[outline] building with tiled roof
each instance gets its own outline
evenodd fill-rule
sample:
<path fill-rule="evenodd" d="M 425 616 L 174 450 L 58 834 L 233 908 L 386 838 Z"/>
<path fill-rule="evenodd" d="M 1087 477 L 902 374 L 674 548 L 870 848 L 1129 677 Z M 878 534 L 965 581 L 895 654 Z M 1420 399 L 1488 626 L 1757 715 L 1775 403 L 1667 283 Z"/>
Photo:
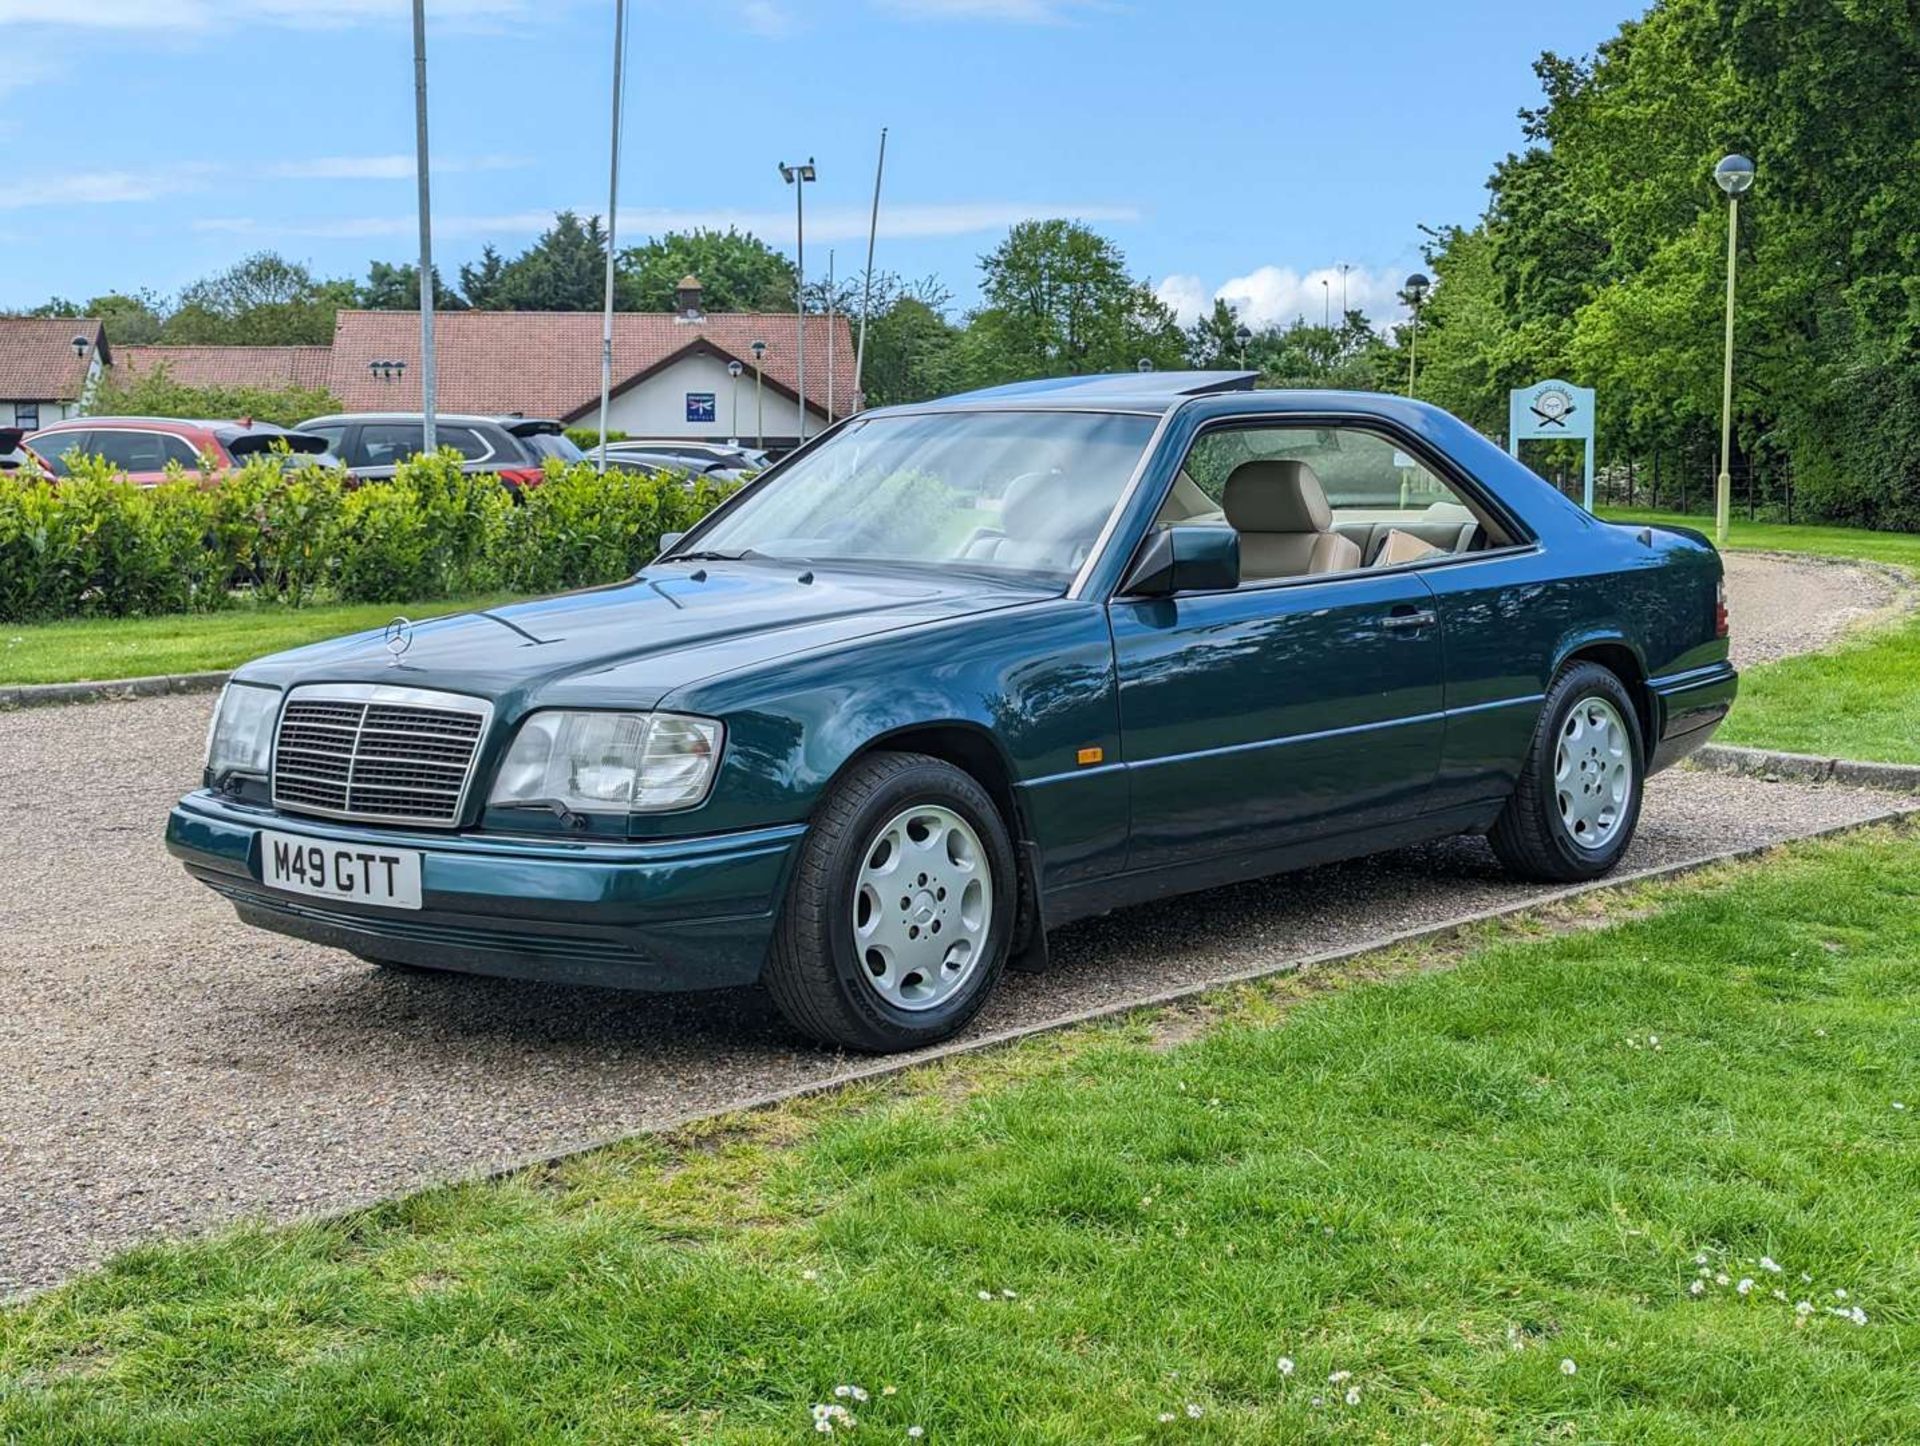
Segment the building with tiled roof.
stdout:
<path fill-rule="evenodd" d="M 101 320 L 94 318 L 42 317 L 0 317 L 0 424 L 32 430 L 80 413 L 101 373 L 113 360 Z"/>
<path fill-rule="evenodd" d="M 123 345 L 115 349 L 113 361 L 115 380 L 122 386 L 163 366 L 172 382 L 193 387 L 255 387 L 272 390 L 291 388 L 318 390 L 327 386 L 331 348 L 325 345 L 251 346 L 243 345 Z"/>
<path fill-rule="evenodd" d="M 676 313 L 615 313 L 609 429 L 635 436 L 754 440 L 764 435 L 768 446 L 790 446 L 799 431 L 797 320 L 792 313 L 706 313 L 698 307 L 697 287 L 683 287 Z M 437 407 L 448 412 L 507 413 L 554 417 L 585 428 L 598 426 L 603 317 L 595 312 L 459 312 L 436 314 Z M 418 313 L 345 310 L 338 314 L 326 385 L 347 411 L 412 411 L 420 408 Z M 807 316 L 806 383 L 810 434 L 858 406 L 852 385 L 854 359 L 851 329 L 845 317 Z M 754 341 L 763 342 L 757 395 Z"/>

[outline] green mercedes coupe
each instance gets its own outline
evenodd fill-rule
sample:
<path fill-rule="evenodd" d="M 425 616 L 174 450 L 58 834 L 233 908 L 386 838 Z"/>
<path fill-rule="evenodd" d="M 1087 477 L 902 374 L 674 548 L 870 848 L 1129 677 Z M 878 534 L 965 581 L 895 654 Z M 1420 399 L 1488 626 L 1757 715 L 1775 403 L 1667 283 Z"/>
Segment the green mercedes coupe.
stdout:
<path fill-rule="evenodd" d="M 204 784 L 171 811 L 168 847 L 249 924 L 352 951 L 377 964 L 647 989 L 763 984 L 798 1029 L 853 1050 L 899 1051 L 950 1036 L 975 1014 L 1003 968 L 1043 965 L 1048 929 L 1094 911 L 1459 833 L 1481 833 L 1517 876 L 1570 882 L 1605 874 L 1633 838 L 1647 776 L 1705 742 L 1734 699 L 1720 558 L 1695 532 L 1600 522 L 1447 413 L 1386 395 L 1253 390 L 1247 373 L 1157 373 L 1022 384 L 848 418 L 754 480 L 628 582 L 530 603 L 412 623 L 275 655 L 235 671 L 211 726 Z"/>

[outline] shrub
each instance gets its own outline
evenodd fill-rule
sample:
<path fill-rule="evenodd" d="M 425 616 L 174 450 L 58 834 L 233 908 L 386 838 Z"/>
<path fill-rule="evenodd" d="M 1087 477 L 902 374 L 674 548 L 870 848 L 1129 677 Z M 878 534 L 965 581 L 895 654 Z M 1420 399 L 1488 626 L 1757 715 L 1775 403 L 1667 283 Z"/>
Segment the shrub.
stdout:
<path fill-rule="evenodd" d="M 565 435 L 584 451 L 590 453 L 599 446 L 600 435 L 597 427 L 586 427 L 574 426 L 565 429 Z M 609 429 L 606 439 L 609 444 L 626 440 L 630 434 L 617 429 Z"/>
<path fill-rule="evenodd" d="M 329 391 L 291 386 L 276 388 L 245 386 L 196 387 L 174 381 L 165 362 L 126 381 L 110 377 L 96 391 L 91 407 L 97 414 L 186 418 L 248 418 L 291 427 L 302 420 L 341 411 L 341 404 Z"/>
<path fill-rule="evenodd" d="M 434 457 L 418 456 L 400 465 L 391 481 L 366 485 L 348 494 L 341 508 L 335 575 L 340 596 L 354 600 L 381 600 L 443 596 L 499 586 L 502 547 L 513 507 L 510 495 L 494 475 L 464 473 L 457 455 L 445 450 Z"/>
<path fill-rule="evenodd" d="M 544 482 L 527 493 L 523 504 L 511 518 L 504 581 L 516 591 L 537 592 L 613 581 L 633 574 L 656 554 L 662 533 L 686 529 L 732 489 L 726 485 L 703 482 L 692 486 L 684 474 L 653 475 L 610 469 L 603 478 L 590 463 L 550 464 Z"/>

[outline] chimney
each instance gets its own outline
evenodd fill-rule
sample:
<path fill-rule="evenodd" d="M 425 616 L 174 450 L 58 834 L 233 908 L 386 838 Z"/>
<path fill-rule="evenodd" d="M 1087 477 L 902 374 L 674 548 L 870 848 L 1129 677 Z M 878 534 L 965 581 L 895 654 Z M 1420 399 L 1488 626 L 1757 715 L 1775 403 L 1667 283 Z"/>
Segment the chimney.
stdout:
<path fill-rule="evenodd" d="M 679 281 L 676 291 L 676 316 L 679 321 L 695 323 L 704 321 L 705 315 L 702 303 L 702 286 L 694 275 L 688 274 Z"/>

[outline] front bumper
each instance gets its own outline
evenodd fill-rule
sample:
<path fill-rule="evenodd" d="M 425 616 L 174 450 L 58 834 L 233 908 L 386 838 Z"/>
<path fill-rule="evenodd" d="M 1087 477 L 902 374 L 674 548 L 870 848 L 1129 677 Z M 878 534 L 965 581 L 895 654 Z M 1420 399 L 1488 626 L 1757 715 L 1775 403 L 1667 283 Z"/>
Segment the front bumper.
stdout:
<path fill-rule="evenodd" d="M 760 974 L 792 857 L 806 829 L 803 823 L 697 838 L 614 844 L 473 835 L 432 835 L 292 817 L 199 791 L 181 800 L 169 814 L 165 843 L 190 874 L 232 901 L 243 922 L 380 960 L 505 977 L 654 990 L 698 989 L 752 983 Z M 264 827 L 321 841 L 407 848 L 423 854 L 421 910 L 392 909 L 313 898 L 270 889 L 261 882 L 260 833 Z"/>

